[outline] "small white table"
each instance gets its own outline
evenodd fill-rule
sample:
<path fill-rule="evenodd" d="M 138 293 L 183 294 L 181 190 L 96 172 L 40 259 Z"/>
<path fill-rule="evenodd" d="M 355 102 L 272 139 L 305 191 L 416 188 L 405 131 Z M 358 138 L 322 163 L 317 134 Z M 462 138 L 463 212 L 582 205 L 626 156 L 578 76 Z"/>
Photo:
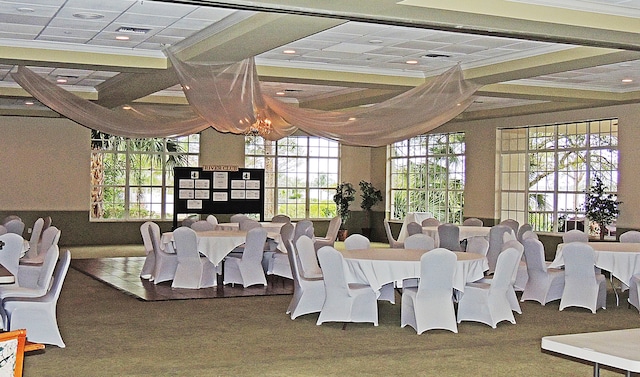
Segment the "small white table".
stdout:
<path fill-rule="evenodd" d="M 628 329 L 626 330 L 620 330 L 574 334 L 543 337 L 541 343 L 542 349 L 592 362 L 594 363 L 594 377 L 599 377 L 599 369 L 601 364 L 621 369 L 627 371 L 627 377 L 631 377 L 631 372 L 640 372 L 640 329 Z"/>

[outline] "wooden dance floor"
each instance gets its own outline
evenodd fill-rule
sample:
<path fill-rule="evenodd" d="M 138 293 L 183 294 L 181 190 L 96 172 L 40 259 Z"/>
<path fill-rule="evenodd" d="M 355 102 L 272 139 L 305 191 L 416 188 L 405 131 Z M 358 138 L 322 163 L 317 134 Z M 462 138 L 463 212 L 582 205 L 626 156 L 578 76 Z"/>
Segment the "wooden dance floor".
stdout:
<path fill-rule="evenodd" d="M 275 295 L 287 295 L 293 293 L 293 281 L 276 276 L 267 276 L 268 285 L 265 287 L 258 284 L 244 289 L 241 285 L 223 285 L 221 276 L 218 276 L 218 287 L 198 289 L 179 289 L 171 287 L 171 281 L 164 282 L 157 284 L 141 279 L 139 276 L 145 257 L 117 257 L 114 258 L 76 259 L 71 261 L 71 267 L 91 277 L 140 300 L 147 301 L 158 301 L 188 299 L 202 299 Z"/>

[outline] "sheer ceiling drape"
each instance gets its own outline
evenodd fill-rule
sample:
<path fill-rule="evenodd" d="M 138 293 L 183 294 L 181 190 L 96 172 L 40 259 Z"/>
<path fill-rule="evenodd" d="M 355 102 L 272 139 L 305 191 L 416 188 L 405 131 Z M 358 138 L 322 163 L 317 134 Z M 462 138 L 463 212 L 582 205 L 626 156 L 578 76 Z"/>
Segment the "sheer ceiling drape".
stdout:
<path fill-rule="evenodd" d="M 474 83 L 464 80 L 461 68 L 457 65 L 426 83 L 378 104 L 341 111 L 322 111 L 297 107 L 261 93 L 254 58 L 226 64 L 209 62 L 186 62 L 179 60 L 168 48 L 165 52 L 178 76 L 189 105 L 181 106 L 132 104 L 112 109 L 107 108 L 81 98 L 50 82 L 22 66 L 12 75 L 15 81 L 35 98 L 56 112 L 86 127 L 115 135 L 135 138 L 177 136 L 199 132 L 211 126 L 221 132 L 244 134 L 259 130 L 266 139 L 276 140 L 291 134 L 299 129 L 311 135 L 329 138 L 347 144 L 363 146 L 382 146 L 427 132 L 449 121 L 466 109 L 472 102 L 472 95 L 479 87 Z M 267 127 L 257 127 L 257 123 Z"/>

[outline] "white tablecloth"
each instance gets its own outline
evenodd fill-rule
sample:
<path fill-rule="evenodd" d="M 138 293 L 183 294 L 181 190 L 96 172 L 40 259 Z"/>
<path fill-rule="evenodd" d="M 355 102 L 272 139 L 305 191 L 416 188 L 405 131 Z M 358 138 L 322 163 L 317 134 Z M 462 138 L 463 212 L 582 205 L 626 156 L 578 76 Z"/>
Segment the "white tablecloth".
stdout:
<path fill-rule="evenodd" d="M 434 217 L 431 212 L 408 212 L 403 222 L 398 238 L 398 242 L 403 242 L 406 237 L 408 236 L 407 225 L 412 222 L 416 222 L 419 224 L 421 224 L 423 220 Z"/>
<path fill-rule="evenodd" d="M 218 265 L 232 250 L 245 243 L 247 231 L 223 231 L 217 230 L 213 231 L 196 232 L 198 241 L 198 251 L 209 259 L 214 265 Z M 173 232 L 167 232 L 162 235 L 161 241 L 164 246 L 166 252 L 174 252 L 173 241 Z M 278 249 L 285 249 L 279 233 L 268 232 L 268 237 L 274 239 L 278 245 Z"/>
<path fill-rule="evenodd" d="M 461 241 L 468 238 L 476 236 L 488 237 L 491 229 L 491 227 L 465 226 L 458 226 L 459 230 L 459 240 Z M 427 235 L 431 236 L 435 240 L 436 248 L 439 244 L 438 230 L 436 226 L 430 226 L 426 227 L 422 227 L 422 232 Z"/>
<path fill-rule="evenodd" d="M 374 290 L 378 290 L 385 284 L 409 278 L 420 278 L 420 257 L 426 252 L 422 250 L 381 248 L 379 249 L 372 249 L 341 251 L 347 265 L 347 280 L 350 282 L 370 284 Z M 460 292 L 464 292 L 464 287 L 467 282 L 476 281 L 484 277 L 484 271 L 488 270 L 489 266 L 486 258 L 478 254 L 462 252 L 455 252 L 457 259 L 457 266 L 454 276 L 454 288 Z"/>
<path fill-rule="evenodd" d="M 596 254 L 595 266 L 610 272 L 615 277 L 628 287 L 631 277 L 636 273 L 640 273 L 640 243 L 599 242 L 587 242 L 595 250 Z M 561 243 L 557 248 L 554 260 L 549 267 L 556 268 L 563 266 L 564 262 L 562 255 L 562 249 L 565 244 Z"/>

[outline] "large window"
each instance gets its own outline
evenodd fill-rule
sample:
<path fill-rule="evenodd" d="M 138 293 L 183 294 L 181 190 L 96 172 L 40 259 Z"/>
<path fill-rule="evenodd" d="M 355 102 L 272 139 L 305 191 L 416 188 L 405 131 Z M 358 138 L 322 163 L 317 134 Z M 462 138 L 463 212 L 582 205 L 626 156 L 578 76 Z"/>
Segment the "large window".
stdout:
<path fill-rule="evenodd" d="M 522 223 L 531 223 L 536 231 L 564 231 L 575 228 L 596 232 L 585 220 L 583 208 L 585 193 L 597 177 L 602 180 L 608 191 L 615 194 L 618 180 L 618 125 L 617 118 L 570 123 L 537 126 L 499 130 L 501 213 L 501 219 L 512 218 Z"/>
<path fill-rule="evenodd" d="M 130 139 L 108 135 L 92 130 L 91 177 L 91 220 L 108 220 L 173 219 L 173 166 L 198 166 L 199 146 L 199 134 L 174 138 Z"/>
<path fill-rule="evenodd" d="M 458 223 L 462 221 L 463 196 L 465 177 L 465 133 L 447 133 L 422 135 L 390 145 L 388 150 L 390 169 L 390 210 L 392 219 L 403 219 L 407 212 L 420 212 L 427 211 L 433 213 L 435 217 L 441 221 Z"/>
<path fill-rule="evenodd" d="M 277 214 L 285 214 L 293 218 L 330 218 L 336 215 L 336 206 L 332 199 L 339 180 L 340 152 L 339 143 L 331 140 L 316 137 L 292 136 L 275 141 L 266 140 L 258 136 L 245 136 L 245 168 L 265 168 L 265 217 L 270 218 Z"/>

